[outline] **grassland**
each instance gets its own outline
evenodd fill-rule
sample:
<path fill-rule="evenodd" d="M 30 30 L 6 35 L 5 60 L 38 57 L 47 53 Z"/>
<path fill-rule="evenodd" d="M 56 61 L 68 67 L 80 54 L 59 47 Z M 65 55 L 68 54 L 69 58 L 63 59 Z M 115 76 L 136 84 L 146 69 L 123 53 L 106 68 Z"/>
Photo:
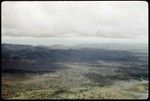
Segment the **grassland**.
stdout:
<path fill-rule="evenodd" d="M 132 75 L 126 75 L 119 71 L 118 73 L 118 71 L 120 63 L 111 63 L 107 62 L 107 64 L 104 62 L 99 63 L 101 64 L 96 65 L 92 64 L 76 63 L 57 63 L 70 68 L 66 69 L 60 70 L 58 70 L 54 72 L 40 73 L 41 74 L 35 73 L 3 73 L 2 76 L 2 98 L 5 99 L 142 99 L 140 98 L 145 99 L 148 97 L 148 81 L 146 80 L 137 79 Z"/>

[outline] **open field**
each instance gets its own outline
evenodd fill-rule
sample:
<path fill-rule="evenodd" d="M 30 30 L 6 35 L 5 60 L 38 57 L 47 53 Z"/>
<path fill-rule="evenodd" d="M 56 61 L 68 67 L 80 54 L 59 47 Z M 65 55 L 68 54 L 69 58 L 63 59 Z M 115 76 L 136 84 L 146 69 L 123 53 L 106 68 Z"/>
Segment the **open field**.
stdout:
<path fill-rule="evenodd" d="M 59 70 L 55 72 L 45 73 L 40 74 L 36 73 L 19 74 L 15 73 L 3 73 L 2 82 L 2 94 L 3 98 L 10 99 L 50 99 L 48 98 L 55 99 L 92 99 L 90 98 L 97 99 L 129 99 L 140 98 L 144 97 L 144 99 L 147 98 L 148 88 L 148 83 L 146 80 L 140 81 L 142 80 L 134 80 L 123 77 L 117 78 L 115 78 L 121 74 L 116 74 L 115 69 L 117 68 L 103 67 L 99 67 L 85 66 L 84 64 L 74 63 L 64 63 L 71 68 L 63 70 Z M 107 70 L 107 73 L 103 73 L 106 72 Z"/>

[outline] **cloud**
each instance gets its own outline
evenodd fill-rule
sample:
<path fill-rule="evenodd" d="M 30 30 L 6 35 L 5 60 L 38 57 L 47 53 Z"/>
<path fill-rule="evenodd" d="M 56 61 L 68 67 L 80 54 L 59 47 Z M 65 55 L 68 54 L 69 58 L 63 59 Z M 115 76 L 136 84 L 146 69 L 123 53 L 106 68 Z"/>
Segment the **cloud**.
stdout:
<path fill-rule="evenodd" d="M 84 2 L 82 1 L 78 2 L 74 1 L 66 2 L 57 2 L 53 1 L 49 2 L 48 1 L 42 2 L 43 1 L 35 2 L 30 2 L 26 1 L 22 2 L 14 2 L 6 1 L 2 3 L 2 36 L 25 37 L 64 37 L 62 38 L 70 37 L 68 38 L 77 37 L 93 37 L 116 38 L 134 38 L 138 36 L 143 36 L 147 37 L 148 35 L 148 6 L 147 2 L 141 1 L 126 1 L 122 2 L 116 1 L 110 2 L 112 1 L 100 1 L 102 2 L 94 1 L 88 1 Z"/>

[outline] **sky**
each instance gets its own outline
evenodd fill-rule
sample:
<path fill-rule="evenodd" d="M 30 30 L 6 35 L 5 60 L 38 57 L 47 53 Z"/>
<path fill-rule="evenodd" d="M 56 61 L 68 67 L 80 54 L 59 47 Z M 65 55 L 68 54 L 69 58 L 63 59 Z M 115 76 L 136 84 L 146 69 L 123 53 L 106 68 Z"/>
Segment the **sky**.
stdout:
<path fill-rule="evenodd" d="M 113 42 L 120 43 L 148 43 L 148 3 L 144 1 L 42 1 L 3 1 L 2 4 L 2 28 L 1 26 L 2 32 L 2 43 L 24 44 L 39 45 L 49 45 L 60 44 L 64 45 L 86 43 L 115 43 Z"/>

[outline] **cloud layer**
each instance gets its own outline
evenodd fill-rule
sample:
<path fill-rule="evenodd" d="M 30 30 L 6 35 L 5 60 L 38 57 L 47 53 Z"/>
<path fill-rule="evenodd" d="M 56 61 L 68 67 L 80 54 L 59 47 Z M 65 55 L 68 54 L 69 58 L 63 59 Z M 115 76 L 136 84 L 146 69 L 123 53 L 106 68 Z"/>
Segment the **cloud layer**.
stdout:
<path fill-rule="evenodd" d="M 35 2 L 8 2 L 6 1 L 2 3 L 2 36 L 23 37 L 60 37 L 64 38 L 81 37 L 93 37 L 116 38 L 133 38 L 141 36 L 145 38 L 148 36 L 148 6 L 147 2 L 139 1 L 126 1 L 122 2 L 116 1 L 108 2 L 100 1 L 102 2 L 95 1 L 79 2 L 75 1 L 65 2 L 64 1 L 60 2 L 41 2 L 43 1 Z"/>

